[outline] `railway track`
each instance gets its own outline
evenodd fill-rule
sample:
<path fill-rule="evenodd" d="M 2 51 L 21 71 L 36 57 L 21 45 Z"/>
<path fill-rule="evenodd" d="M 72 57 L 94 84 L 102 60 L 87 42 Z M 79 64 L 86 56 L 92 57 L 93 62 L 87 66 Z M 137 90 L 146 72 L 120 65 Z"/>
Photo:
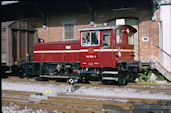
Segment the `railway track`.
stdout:
<path fill-rule="evenodd" d="M 75 95 L 63 94 L 59 94 L 55 97 L 40 98 L 40 96 L 44 97 L 44 94 L 42 94 L 34 92 L 14 91 L 6 90 L 2 90 L 2 104 L 16 104 L 20 106 L 27 106 L 27 108 L 42 109 L 46 110 L 51 113 L 55 112 L 56 111 L 64 113 L 102 113 L 123 112 L 133 113 L 137 111 L 138 110 L 142 110 L 145 106 L 146 110 L 150 107 L 156 113 L 159 111 L 157 110 L 164 111 L 168 111 L 168 113 L 170 113 L 171 111 L 171 100 L 164 100 L 148 99 L 128 98 L 123 98 L 105 97 L 95 96 Z M 30 95 L 34 95 L 39 97 L 36 98 L 32 98 L 34 97 Z"/>
<path fill-rule="evenodd" d="M 109 111 L 109 109 L 107 109 L 103 106 L 111 105 L 109 106 L 117 106 L 118 104 L 123 107 L 122 110 L 128 110 L 130 106 L 129 105 L 129 104 L 121 102 L 119 103 L 115 103 L 110 101 L 106 99 L 100 100 L 95 99 L 97 98 L 84 97 L 83 99 L 82 95 L 80 98 L 69 95 L 63 95 L 61 94 L 57 97 L 48 97 L 48 99 L 42 99 L 42 100 L 34 98 L 35 99 L 30 98 L 31 93 L 32 94 L 37 94 L 34 92 L 29 92 L 11 91 L 3 90 L 2 93 L 2 103 L 5 104 L 10 103 L 17 104 L 21 106 L 25 106 L 33 108 L 45 109 L 49 111 L 49 112 L 53 112 L 56 110 L 60 112 L 65 112 L 65 113 L 69 112 L 76 113 L 83 113 L 81 112 L 88 113 L 102 113 L 106 111 Z"/>

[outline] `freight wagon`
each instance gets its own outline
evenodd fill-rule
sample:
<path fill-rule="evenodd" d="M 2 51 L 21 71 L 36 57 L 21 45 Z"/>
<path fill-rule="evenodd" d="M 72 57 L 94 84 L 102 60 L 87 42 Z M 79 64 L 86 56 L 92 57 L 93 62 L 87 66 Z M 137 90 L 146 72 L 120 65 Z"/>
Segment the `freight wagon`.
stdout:
<path fill-rule="evenodd" d="M 2 63 L 1 72 L 1 76 L 4 77 L 10 75 L 22 75 L 23 73 L 22 63 L 27 62 L 25 61 L 33 60 L 33 56 L 34 44 L 38 40 L 37 36 L 37 32 L 36 28 L 31 25 L 30 25 L 25 21 L 9 21 L 7 22 L 2 22 L 1 25 L 1 49 L 1 59 Z"/>

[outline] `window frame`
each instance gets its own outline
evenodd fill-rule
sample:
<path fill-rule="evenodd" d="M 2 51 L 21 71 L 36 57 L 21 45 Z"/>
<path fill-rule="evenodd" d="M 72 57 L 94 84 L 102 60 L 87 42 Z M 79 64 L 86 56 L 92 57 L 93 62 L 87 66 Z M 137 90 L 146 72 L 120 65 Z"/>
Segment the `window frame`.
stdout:
<path fill-rule="evenodd" d="M 99 46 L 100 44 L 100 31 L 82 31 L 81 33 L 81 46 L 85 47 L 92 46 Z M 82 34 L 86 32 L 89 33 L 90 33 L 90 45 L 86 44 L 87 45 L 83 45 L 83 44 L 82 41 L 83 42 L 82 38 L 83 40 Z M 92 36 L 91 38 L 92 32 L 97 32 L 98 36 L 97 38 L 98 40 L 98 44 L 97 45 L 93 45 L 91 44 L 92 42 Z"/>
<path fill-rule="evenodd" d="M 66 41 L 71 40 L 75 40 L 75 22 L 71 22 L 73 21 L 69 22 L 63 22 L 63 40 Z M 71 39 L 66 39 L 65 34 L 65 25 L 68 24 L 73 24 L 73 38 Z"/>
<path fill-rule="evenodd" d="M 109 32 L 104 32 L 102 36 L 102 48 L 107 49 L 111 47 L 111 33 Z M 108 35 L 109 37 L 109 45 L 107 46 L 103 46 L 103 39 L 104 35 Z"/>
<path fill-rule="evenodd" d="M 116 42 L 117 44 L 121 44 L 121 40 L 120 42 L 121 39 L 121 35 L 122 37 L 121 33 L 123 33 L 122 29 L 116 29 Z M 117 34 L 119 33 L 119 40 L 118 37 L 117 38 L 118 35 Z M 117 33 L 117 31 L 118 31 L 118 32 Z"/>
<path fill-rule="evenodd" d="M 134 45 L 134 35 L 131 31 L 128 35 L 128 45 Z M 133 43 L 130 43 L 129 38 L 131 38 L 131 42 Z"/>

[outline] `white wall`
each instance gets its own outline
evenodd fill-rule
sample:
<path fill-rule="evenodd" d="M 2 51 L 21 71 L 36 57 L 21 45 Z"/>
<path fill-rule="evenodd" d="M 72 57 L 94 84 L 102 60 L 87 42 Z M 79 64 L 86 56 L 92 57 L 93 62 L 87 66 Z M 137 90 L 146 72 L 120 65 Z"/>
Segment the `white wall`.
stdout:
<path fill-rule="evenodd" d="M 167 70 L 171 72 L 171 57 L 168 55 L 169 53 L 171 56 L 171 5 L 169 0 L 168 2 L 167 2 L 163 4 L 161 4 L 160 9 L 160 46 L 163 50 L 167 52 L 167 54 L 163 52 L 164 51 L 160 51 L 160 62 Z"/>

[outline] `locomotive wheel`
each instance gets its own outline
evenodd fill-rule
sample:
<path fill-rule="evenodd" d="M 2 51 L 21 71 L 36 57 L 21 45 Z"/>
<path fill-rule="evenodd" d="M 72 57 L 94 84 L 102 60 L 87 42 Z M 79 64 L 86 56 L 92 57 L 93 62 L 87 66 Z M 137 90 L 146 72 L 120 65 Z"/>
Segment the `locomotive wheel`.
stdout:
<path fill-rule="evenodd" d="M 119 78 L 119 80 L 118 81 L 120 86 L 125 85 L 126 85 L 126 81 L 125 78 Z"/>
<path fill-rule="evenodd" d="M 131 82 L 135 83 L 135 79 L 138 77 L 138 73 L 136 72 L 132 73 L 128 73 L 128 77 L 127 77 L 129 82 Z"/>
<path fill-rule="evenodd" d="M 127 73 L 123 71 L 120 71 L 118 77 L 118 82 L 120 86 L 122 85 L 126 85 L 126 83 Z"/>
<path fill-rule="evenodd" d="M 19 73 L 19 76 L 21 79 L 24 78 L 24 74 L 23 73 Z"/>

